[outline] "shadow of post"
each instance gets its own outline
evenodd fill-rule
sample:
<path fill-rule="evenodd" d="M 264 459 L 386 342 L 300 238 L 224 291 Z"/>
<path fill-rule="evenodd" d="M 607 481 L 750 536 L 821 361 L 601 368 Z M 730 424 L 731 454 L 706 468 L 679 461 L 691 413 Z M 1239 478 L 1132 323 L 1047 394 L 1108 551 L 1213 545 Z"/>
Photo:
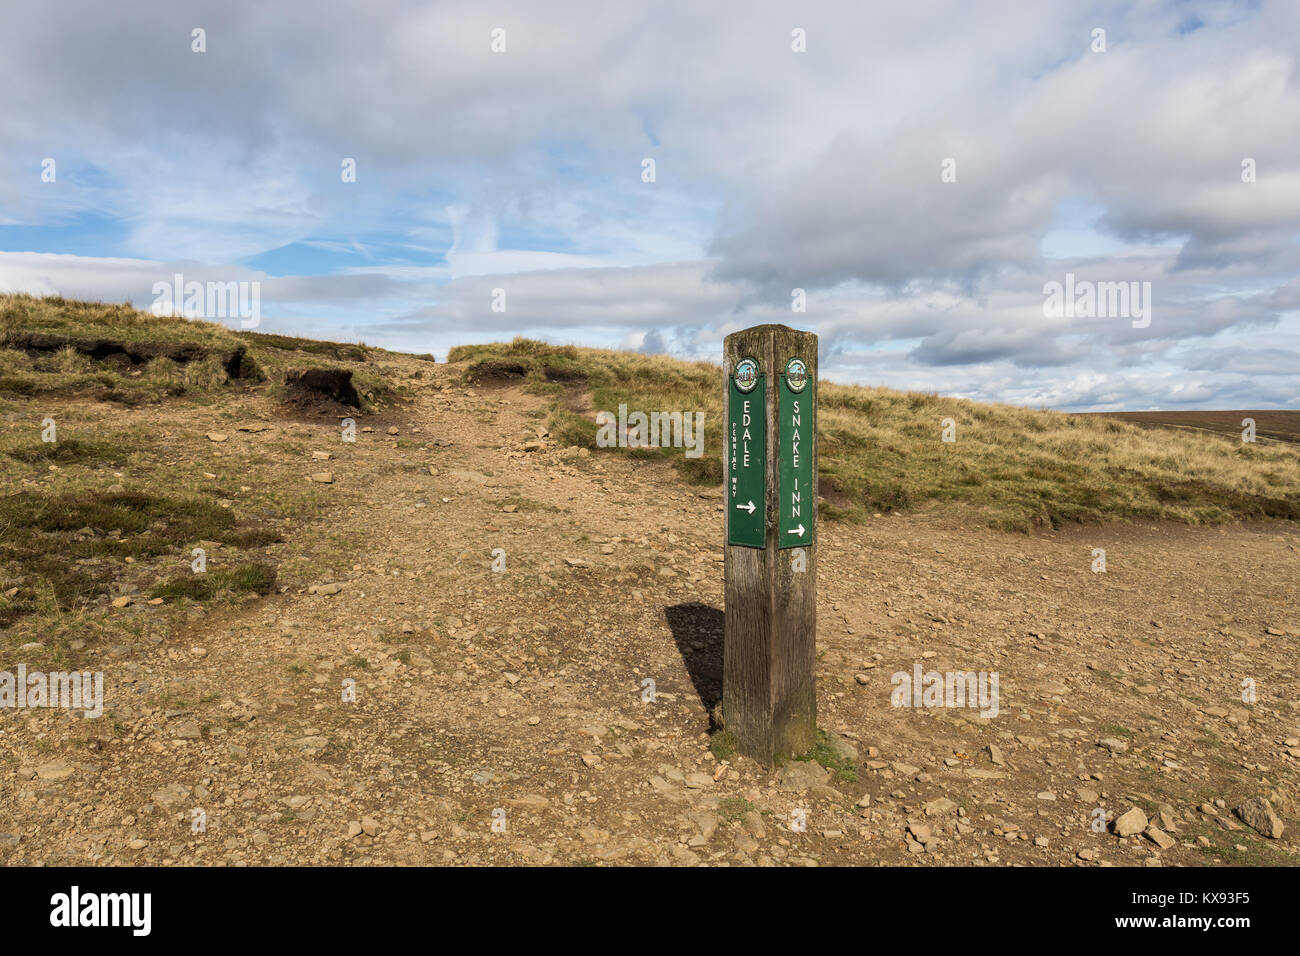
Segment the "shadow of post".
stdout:
<path fill-rule="evenodd" d="M 665 607 L 665 616 L 695 690 L 709 715 L 711 733 L 715 728 L 714 708 L 722 701 L 724 611 L 696 602 Z"/>

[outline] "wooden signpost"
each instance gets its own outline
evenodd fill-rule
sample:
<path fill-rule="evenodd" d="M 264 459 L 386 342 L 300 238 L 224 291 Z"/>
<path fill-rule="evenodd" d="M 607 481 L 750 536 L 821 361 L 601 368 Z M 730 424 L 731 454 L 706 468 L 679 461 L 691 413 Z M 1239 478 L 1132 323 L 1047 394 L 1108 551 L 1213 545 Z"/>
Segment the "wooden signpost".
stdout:
<path fill-rule="evenodd" d="M 723 722 L 740 751 L 768 765 L 811 749 L 816 739 L 815 655 L 817 536 L 817 336 L 780 325 L 762 325 L 727 335 L 724 346 L 725 403 L 724 470 L 726 512 Z"/>

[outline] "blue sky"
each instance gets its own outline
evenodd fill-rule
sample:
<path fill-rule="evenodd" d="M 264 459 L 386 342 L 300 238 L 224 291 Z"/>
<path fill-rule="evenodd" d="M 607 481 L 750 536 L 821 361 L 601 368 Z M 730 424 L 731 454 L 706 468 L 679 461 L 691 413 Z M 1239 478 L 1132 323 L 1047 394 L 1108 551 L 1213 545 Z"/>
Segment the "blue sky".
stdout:
<path fill-rule="evenodd" d="M 1300 9 L 1292 2 L 963 3 L 928 0 L 878 6 L 823 2 L 618 5 L 595 3 L 321 3 L 277 6 L 66 2 L 9 11 L 0 41 L 0 288 L 151 305 L 153 284 L 181 271 L 188 279 L 261 283 L 262 330 L 343 339 L 444 356 L 451 345 L 518 336 L 719 360 L 723 335 L 772 320 L 819 332 L 827 378 L 1063 409 L 1300 407 Z M 1043 286 L 1069 274 L 1087 283 L 1150 282 L 1151 323 L 1139 329 L 1124 316 L 1048 317 Z M 791 312 L 792 289 L 805 290 L 807 311 Z M 492 51 L 492 30 L 505 30 L 506 50 Z M 492 311 L 494 290 L 506 290 L 506 311 Z M 356 182 L 340 176 L 345 159 L 356 160 Z M 55 181 L 42 181 L 44 159 L 55 160 Z"/>

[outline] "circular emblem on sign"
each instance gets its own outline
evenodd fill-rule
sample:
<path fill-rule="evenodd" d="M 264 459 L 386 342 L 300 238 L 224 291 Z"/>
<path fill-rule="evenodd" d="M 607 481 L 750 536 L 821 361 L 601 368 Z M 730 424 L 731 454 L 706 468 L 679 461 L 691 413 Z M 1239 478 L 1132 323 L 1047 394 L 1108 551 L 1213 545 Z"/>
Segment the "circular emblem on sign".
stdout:
<path fill-rule="evenodd" d="M 804 362 L 797 358 L 793 358 L 787 363 L 786 376 L 786 382 L 791 391 L 798 393 L 803 390 L 807 382 L 807 370 Z"/>
<path fill-rule="evenodd" d="M 740 391 L 747 393 L 753 390 L 757 383 L 758 377 L 758 366 L 756 360 L 746 358 L 737 363 L 735 371 L 735 382 Z"/>

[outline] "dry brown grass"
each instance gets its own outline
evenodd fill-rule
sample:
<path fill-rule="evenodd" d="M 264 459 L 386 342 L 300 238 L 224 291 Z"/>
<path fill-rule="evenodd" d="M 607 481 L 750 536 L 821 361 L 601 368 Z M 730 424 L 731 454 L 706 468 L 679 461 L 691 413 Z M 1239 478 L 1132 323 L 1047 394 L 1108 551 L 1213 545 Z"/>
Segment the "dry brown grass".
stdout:
<path fill-rule="evenodd" d="M 973 402 L 927 394 L 824 383 L 820 385 L 821 489 L 826 517 L 855 519 L 866 513 L 954 501 L 978 510 L 994 526 L 1015 529 L 1073 521 L 1099 521 L 1150 518 L 1205 523 L 1257 517 L 1300 519 L 1300 450 L 1287 446 L 1255 444 L 1199 432 L 1152 431 L 1110 419 Z M 702 459 L 685 459 L 680 449 L 599 449 L 601 453 L 668 458 L 694 481 L 721 481 L 721 371 L 719 366 L 613 351 L 551 346 L 518 338 L 514 342 L 454 349 L 448 359 L 462 364 L 467 381 L 517 380 L 555 396 L 550 427 L 561 441 L 597 450 L 590 408 L 615 410 L 620 403 L 645 411 L 703 411 L 706 415 L 706 450 Z M 941 441 L 943 419 L 956 422 L 956 442 Z"/>

